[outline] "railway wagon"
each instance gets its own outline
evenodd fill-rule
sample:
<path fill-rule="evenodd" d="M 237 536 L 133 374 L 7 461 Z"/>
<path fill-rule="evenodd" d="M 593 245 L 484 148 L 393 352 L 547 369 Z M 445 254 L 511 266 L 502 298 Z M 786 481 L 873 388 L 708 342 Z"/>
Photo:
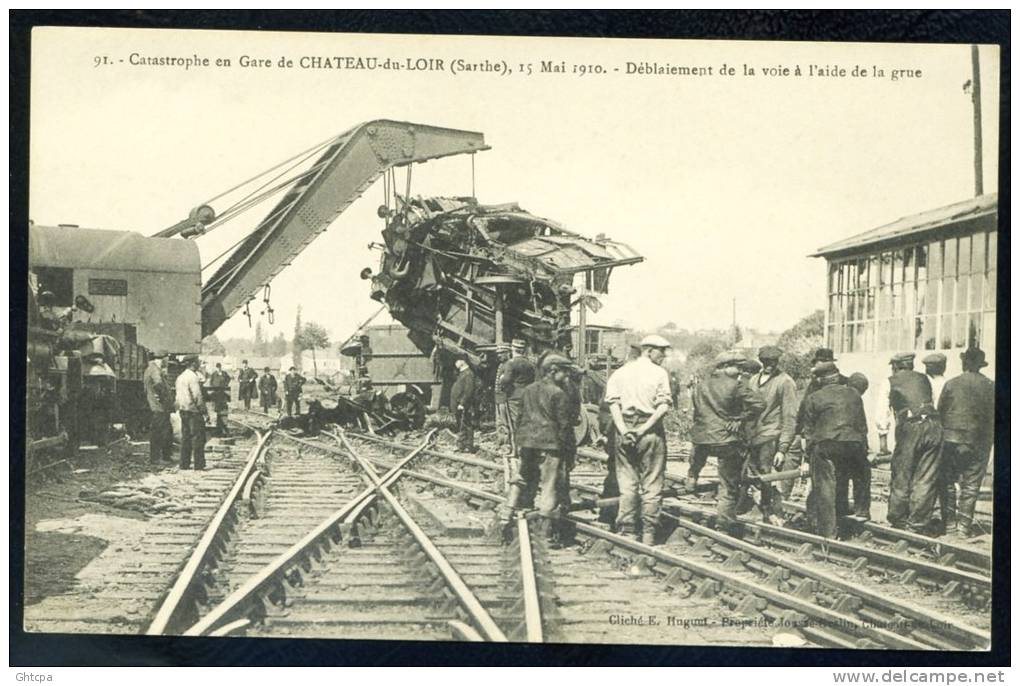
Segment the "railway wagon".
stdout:
<path fill-rule="evenodd" d="M 96 440 L 103 429 L 96 424 L 124 423 L 132 434 L 144 429 L 148 413 L 141 379 L 152 352 L 161 349 L 171 354 L 199 353 L 201 341 L 201 270 L 198 246 L 192 241 L 146 237 L 134 232 L 86 229 L 68 225 L 54 226 L 29 225 L 29 268 L 30 312 L 28 381 L 30 449 L 37 440 L 62 437 L 73 446 L 82 440 Z"/>

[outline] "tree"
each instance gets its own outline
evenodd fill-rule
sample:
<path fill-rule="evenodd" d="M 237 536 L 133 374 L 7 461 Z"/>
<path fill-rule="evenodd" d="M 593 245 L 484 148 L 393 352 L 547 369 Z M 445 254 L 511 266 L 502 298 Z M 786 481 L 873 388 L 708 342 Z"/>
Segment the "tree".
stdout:
<path fill-rule="evenodd" d="M 288 347 L 287 342 L 281 331 L 267 345 L 268 349 L 267 354 L 272 357 L 282 357 L 287 351 Z"/>
<path fill-rule="evenodd" d="M 780 366 L 797 381 L 799 385 L 805 384 L 810 377 L 811 361 L 813 351 L 824 344 L 824 324 L 825 318 L 823 310 L 817 310 L 811 314 L 805 317 L 792 327 L 780 335 L 777 345 L 785 351 Z"/>
<path fill-rule="evenodd" d="M 301 353 L 302 353 L 301 340 L 302 327 L 301 322 L 301 306 L 298 304 L 297 309 L 295 326 L 293 339 L 292 354 L 293 366 L 300 370 L 302 366 Z"/>
<path fill-rule="evenodd" d="M 328 331 L 320 325 L 314 322 L 308 322 L 301 329 L 294 343 L 302 349 L 311 349 L 313 357 L 313 376 L 318 377 L 317 369 L 316 349 L 327 349 L 330 343 Z"/>
<path fill-rule="evenodd" d="M 227 353 L 224 347 L 215 334 L 211 334 L 203 339 L 201 345 L 201 350 L 204 355 L 219 356 L 223 356 Z"/>
<path fill-rule="evenodd" d="M 255 325 L 253 352 L 256 357 L 265 357 L 267 354 L 267 345 L 263 335 L 261 322 L 259 319 Z"/>

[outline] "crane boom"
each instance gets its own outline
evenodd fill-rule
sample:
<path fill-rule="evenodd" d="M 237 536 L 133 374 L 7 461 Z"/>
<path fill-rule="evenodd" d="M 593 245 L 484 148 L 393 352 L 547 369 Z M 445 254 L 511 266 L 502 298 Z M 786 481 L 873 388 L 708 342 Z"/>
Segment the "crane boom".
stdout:
<path fill-rule="evenodd" d="M 385 120 L 375 120 L 358 126 L 340 135 L 315 162 L 312 173 L 302 177 L 202 287 L 202 336 L 210 335 L 267 284 L 388 169 L 457 154 L 466 154 L 488 149 L 482 133 Z"/>

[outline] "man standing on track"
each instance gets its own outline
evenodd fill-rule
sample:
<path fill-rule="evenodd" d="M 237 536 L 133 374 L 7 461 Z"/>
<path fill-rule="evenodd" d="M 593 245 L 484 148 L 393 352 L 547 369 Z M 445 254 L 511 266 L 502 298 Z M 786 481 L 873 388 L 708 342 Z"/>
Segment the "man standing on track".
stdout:
<path fill-rule="evenodd" d="M 509 430 L 512 450 L 516 450 L 517 428 L 520 412 L 521 397 L 525 388 L 536 380 L 536 365 L 525 355 L 525 341 L 521 339 L 514 339 L 511 344 L 512 348 L 511 357 L 503 367 L 503 372 L 499 379 L 502 388 L 507 397 L 507 403 L 509 419 Z"/>
<path fill-rule="evenodd" d="M 262 375 L 258 381 L 258 392 L 263 413 L 268 414 L 271 407 L 277 407 L 277 396 L 276 398 L 278 384 L 277 379 L 271 373 L 269 367 L 265 367 Z"/>
<path fill-rule="evenodd" d="M 164 462 L 173 463 L 173 433 L 170 420 L 170 413 L 173 409 L 172 394 L 166 380 L 164 364 L 168 353 L 162 350 L 154 353 L 144 374 L 143 381 L 147 401 L 151 412 L 150 423 L 150 462 L 155 465 Z"/>
<path fill-rule="evenodd" d="M 301 415 L 301 401 L 302 387 L 306 380 L 300 373 L 298 373 L 295 367 L 291 366 L 284 380 L 284 385 L 286 412 L 287 416 L 293 416 L 294 413 Z"/>
<path fill-rule="evenodd" d="M 497 437 L 497 443 L 501 449 L 512 451 L 512 445 L 510 440 L 509 411 L 507 404 L 508 398 L 502 383 L 502 377 L 511 358 L 511 347 L 502 343 L 497 345 L 496 351 L 498 363 L 495 374 L 494 393 L 495 418 Z"/>
<path fill-rule="evenodd" d="M 256 371 L 248 366 L 248 360 L 242 360 L 242 367 L 239 373 L 238 379 L 239 383 L 239 398 L 244 404 L 245 410 L 250 410 L 252 400 L 258 398 L 258 391 L 257 387 L 258 375 Z"/>
<path fill-rule="evenodd" d="M 751 389 L 759 395 L 764 405 L 762 412 L 750 422 L 749 442 L 750 452 L 746 477 L 763 476 L 783 466 L 795 435 L 798 408 L 796 384 L 790 376 L 779 369 L 779 362 L 783 352 L 779 347 L 769 345 L 761 348 L 758 355 L 763 369 L 751 377 L 748 383 Z M 762 501 L 763 515 L 767 516 L 779 504 L 770 502 L 774 486 L 765 486 L 762 490 Z"/>
<path fill-rule="evenodd" d="M 945 492 L 943 520 L 948 533 L 954 524 L 959 536 L 970 537 L 976 500 L 987 468 L 994 437 L 994 383 L 979 372 L 986 364 L 984 351 L 972 347 L 962 353 L 963 373 L 945 383 L 938 407 L 943 424 L 944 440 L 943 448 Z M 959 484 L 959 509 L 957 510 L 956 488 Z"/>
<path fill-rule="evenodd" d="M 860 520 L 866 521 L 870 520 L 871 498 L 871 464 L 869 460 L 868 447 L 865 442 L 850 467 L 849 479 L 852 485 L 853 501 L 853 516 Z M 858 371 L 849 376 L 847 386 L 856 391 L 862 398 L 869 387 L 869 382 L 866 376 Z M 837 492 L 837 497 L 844 502 L 848 502 L 847 486 L 843 485 Z M 850 511 L 849 505 L 845 510 Z"/>
<path fill-rule="evenodd" d="M 880 405 L 878 428 L 881 434 L 889 431 L 890 413 L 895 423 L 895 444 L 891 464 L 891 477 L 887 521 L 896 528 L 906 528 L 917 533 L 930 533 L 936 496 L 944 484 L 941 473 L 942 430 L 938 415 L 933 405 L 931 384 L 925 375 L 913 370 L 915 353 L 899 353 L 890 360 L 892 375 L 884 381 L 878 396 Z"/>
<path fill-rule="evenodd" d="M 671 392 L 668 373 L 662 366 L 670 342 L 658 335 L 649 335 L 640 342 L 641 357 L 618 369 L 609 377 L 605 394 L 616 431 L 615 452 L 614 456 L 620 493 L 619 510 L 617 516 L 617 531 L 623 535 L 638 537 L 646 545 L 655 545 L 666 463 L 666 444 L 663 418 L 671 406 Z"/>
<path fill-rule="evenodd" d="M 742 430 L 743 424 L 757 416 L 764 407 L 764 403 L 741 377 L 740 366 L 745 357 L 735 352 L 724 352 L 717 355 L 714 371 L 697 385 L 693 398 L 694 419 L 692 430 L 693 453 L 692 468 L 703 465 L 708 456 L 717 456 L 720 483 L 717 507 L 721 526 L 728 527 L 736 523 L 736 508 L 743 479 L 742 475 L 746 454 L 746 443 Z"/>
<path fill-rule="evenodd" d="M 851 470 L 862 451 L 867 451 L 867 423 L 861 398 L 857 391 L 840 382 L 840 372 L 833 362 L 822 362 L 813 369 L 818 389 L 804 399 L 801 410 L 801 417 L 805 433 L 811 445 L 808 465 L 801 466 L 802 472 L 810 471 L 811 481 L 808 517 L 815 525 L 815 533 L 826 538 L 837 538 L 838 524 L 848 513 L 845 492 Z M 842 499 L 836 496 L 841 489 L 845 495 Z"/>
<path fill-rule="evenodd" d="M 222 363 L 217 363 L 215 371 L 210 373 L 207 384 L 211 391 L 216 417 L 216 434 L 221 437 L 227 434 L 226 420 L 229 412 L 230 386 L 231 377 L 222 367 Z"/>
<path fill-rule="evenodd" d="M 537 504 L 538 510 L 545 518 L 539 523 L 552 547 L 559 547 L 570 538 L 563 519 L 569 508 L 568 474 L 573 442 L 573 408 L 566 387 L 571 361 L 562 355 L 553 353 L 543 359 L 540 379 L 527 386 L 520 394 L 519 437 L 520 462 L 511 484 L 502 514 L 504 528 L 508 525 L 513 512 Z"/>
<path fill-rule="evenodd" d="M 186 369 L 177 377 L 175 388 L 176 405 L 181 419 L 182 431 L 180 466 L 182 470 L 190 468 L 194 457 L 194 470 L 205 470 L 205 428 L 208 414 L 198 373 L 200 359 L 195 355 L 185 358 Z"/>
<path fill-rule="evenodd" d="M 455 365 L 458 372 L 458 376 L 451 389 L 450 400 L 450 408 L 458 420 L 458 432 L 457 451 L 472 453 L 476 451 L 474 444 L 474 425 L 477 409 L 477 397 L 479 386 L 478 378 L 469 364 L 463 360 L 457 360 Z"/>

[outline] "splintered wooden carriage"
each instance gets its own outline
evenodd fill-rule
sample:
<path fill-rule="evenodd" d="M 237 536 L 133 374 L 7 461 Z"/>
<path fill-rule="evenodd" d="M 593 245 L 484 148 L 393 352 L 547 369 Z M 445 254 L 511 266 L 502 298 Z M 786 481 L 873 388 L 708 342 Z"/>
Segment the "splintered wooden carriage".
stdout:
<path fill-rule="evenodd" d="M 579 273 L 585 281 L 584 293 L 606 293 L 613 267 L 638 263 L 644 259 L 626 245 L 601 237 L 590 239 L 568 231 L 556 223 L 528 213 L 515 204 L 488 206 L 469 198 L 415 198 L 390 215 L 383 233 L 385 248 L 379 271 L 372 279 L 372 297 L 386 304 L 392 316 L 410 329 L 408 335 L 425 355 L 437 351 L 441 367 L 448 372 L 455 358 L 465 358 L 481 366 L 494 345 L 517 338 L 526 340 L 534 354 L 550 349 L 568 350 L 571 346 L 571 311 L 582 299 L 573 282 Z"/>

